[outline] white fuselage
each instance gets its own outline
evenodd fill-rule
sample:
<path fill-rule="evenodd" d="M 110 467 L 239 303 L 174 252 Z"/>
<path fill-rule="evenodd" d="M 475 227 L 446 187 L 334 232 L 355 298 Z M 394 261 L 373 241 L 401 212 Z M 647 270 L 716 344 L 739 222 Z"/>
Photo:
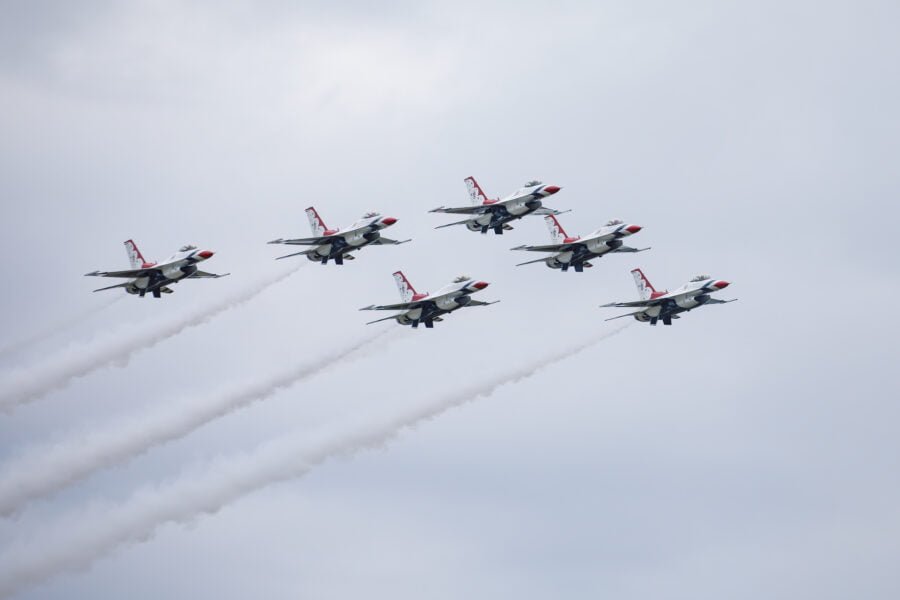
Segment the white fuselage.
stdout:
<path fill-rule="evenodd" d="M 398 322 L 403 325 L 410 325 L 423 321 L 430 321 L 441 315 L 452 312 L 467 305 L 471 299 L 471 295 L 487 287 L 486 283 L 469 279 L 464 281 L 451 283 L 441 288 L 434 294 L 426 294 L 419 297 L 414 297 L 414 301 L 423 303 L 415 308 L 406 311 L 396 317 Z"/>
<path fill-rule="evenodd" d="M 719 291 L 730 284 L 724 281 L 708 278 L 701 281 L 693 281 L 685 284 L 673 291 L 660 294 L 657 298 L 665 301 L 646 308 L 642 311 L 634 315 L 636 320 L 644 322 L 689 311 L 708 302 L 711 294 Z"/>
<path fill-rule="evenodd" d="M 574 262 L 582 263 L 593 258 L 602 256 L 621 247 L 623 243 L 620 239 L 631 235 L 642 228 L 622 223 L 603 227 L 583 237 L 567 238 L 563 242 L 574 244 L 572 249 L 557 253 L 545 260 L 548 267 L 558 269 Z"/>
<path fill-rule="evenodd" d="M 169 283 L 173 283 L 191 275 L 197 271 L 196 264 L 206 260 L 212 256 L 212 252 L 205 250 L 192 249 L 190 250 L 177 252 L 163 261 L 147 266 L 158 270 L 158 274 L 140 277 L 133 280 L 126 290 L 130 293 L 136 293 L 140 290 L 147 290 L 153 288 L 158 288 Z"/>
<path fill-rule="evenodd" d="M 508 222 L 531 213 L 541 208 L 543 199 L 557 192 L 561 188 L 557 186 L 543 185 L 537 185 L 522 188 L 502 199 L 485 201 L 482 206 L 489 207 L 489 211 L 470 219 L 466 226 L 473 231 L 481 231 L 485 228 L 493 228 L 501 226 Z"/>
<path fill-rule="evenodd" d="M 395 219 L 378 216 L 358 220 L 348 227 L 338 230 L 326 231 L 324 235 L 335 236 L 334 240 L 316 247 L 314 252 L 306 256 L 311 261 L 319 262 L 326 257 L 332 257 L 335 253 L 345 254 L 359 249 L 376 241 L 380 238 L 380 231 L 395 223 Z"/>

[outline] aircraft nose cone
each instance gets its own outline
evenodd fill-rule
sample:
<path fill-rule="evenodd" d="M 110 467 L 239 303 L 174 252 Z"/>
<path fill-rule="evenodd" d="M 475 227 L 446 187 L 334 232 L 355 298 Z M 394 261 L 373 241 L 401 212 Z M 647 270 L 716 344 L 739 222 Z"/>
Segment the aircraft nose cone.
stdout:
<path fill-rule="evenodd" d="M 385 217 L 381 220 L 384 225 L 388 226 L 392 225 L 396 223 L 397 219 L 392 217 Z"/>
<path fill-rule="evenodd" d="M 204 259 L 208 259 L 212 257 L 214 254 L 214 252 L 208 250 L 204 250 L 199 252 L 198 251 L 198 256 Z"/>
<path fill-rule="evenodd" d="M 558 186 L 553 185 L 549 185 L 544 187 L 543 190 L 549 194 L 554 194 L 558 192 L 561 188 Z"/>
<path fill-rule="evenodd" d="M 634 234 L 638 232 L 642 229 L 642 227 L 637 225 L 629 225 L 629 226 L 625 228 L 625 230 L 632 234 Z"/>
<path fill-rule="evenodd" d="M 489 282 L 479 281 L 475 283 L 474 282 L 473 287 L 479 290 L 482 290 L 489 286 Z"/>
<path fill-rule="evenodd" d="M 725 288 L 729 286 L 730 282 L 722 280 L 718 280 L 714 285 L 720 290 Z"/>

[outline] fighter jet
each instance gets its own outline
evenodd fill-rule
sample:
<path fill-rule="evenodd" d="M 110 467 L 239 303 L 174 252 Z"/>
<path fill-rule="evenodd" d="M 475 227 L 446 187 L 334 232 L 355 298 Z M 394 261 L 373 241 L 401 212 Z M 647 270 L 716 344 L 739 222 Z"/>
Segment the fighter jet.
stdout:
<path fill-rule="evenodd" d="M 699 275 L 694 277 L 687 283 L 672 292 L 665 291 L 657 292 L 640 269 L 635 269 L 631 271 L 638 289 L 641 300 L 637 301 L 605 304 L 601 307 L 639 307 L 640 310 L 608 319 L 609 320 L 630 316 L 641 322 L 648 322 L 655 326 L 660 318 L 665 325 L 671 325 L 672 319 L 680 318 L 677 314 L 689 311 L 706 304 L 722 304 L 735 301 L 737 299 L 721 300 L 712 298 L 710 294 L 722 290 L 731 284 L 727 281 L 713 279 L 707 275 Z"/>
<path fill-rule="evenodd" d="M 463 307 L 472 306 L 486 306 L 497 302 L 483 302 L 472 299 L 471 295 L 486 288 L 489 284 L 483 281 L 478 281 L 466 276 L 460 276 L 433 294 L 425 293 L 417 293 L 401 270 L 393 274 L 403 303 L 388 305 L 370 305 L 359 310 L 399 310 L 403 313 L 372 321 L 367 324 L 394 319 L 401 325 L 410 325 L 416 329 L 421 322 L 428 328 L 433 328 L 434 321 L 442 321 L 441 316 Z"/>
<path fill-rule="evenodd" d="M 85 274 L 90 276 L 128 278 L 132 281 L 93 290 L 96 292 L 120 287 L 130 294 L 136 294 L 143 298 L 148 291 L 156 298 L 160 298 L 162 293 L 170 294 L 174 291 L 167 286 L 185 279 L 210 278 L 224 277 L 229 274 L 220 275 L 198 270 L 197 264 L 212 257 L 214 253 L 208 250 L 199 250 L 193 245 L 187 245 L 180 248 L 178 252 L 160 263 L 147 262 L 132 239 L 124 242 L 131 266 L 131 270 L 106 272 L 96 271 Z"/>
<path fill-rule="evenodd" d="M 548 215 L 558 215 L 562 212 L 542 207 L 543 199 L 558 192 L 561 188 L 555 185 L 544 185 L 539 181 L 530 181 L 522 188 L 502 199 L 489 199 L 473 177 L 467 177 L 465 181 L 472 206 L 448 208 L 441 206 L 428 212 L 473 215 L 468 219 L 439 226 L 435 229 L 464 224 L 470 231 L 479 231 L 483 234 L 492 229 L 497 234 L 502 234 L 504 230 L 513 229 L 509 222 L 529 214 Z"/>
<path fill-rule="evenodd" d="M 641 226 L 625 223 L 618 219 L 609 220 L 605 226 L 584 237 L 569 237 L 555 216 L 549 215 L 544 217 L 549 230 L 553 243 L 549 245 L 530 246 L 525 244 L 511 249 L 539 252 L 555 253 L 549 257 L 523 262 L 516 266 L 543 262 L 551 269 L 560 269 L 564 272 L 573 267 L 576 272 L 583 272 L 584 267 L 593 267 L 589 260 L 613 252 L 640 252 L 650 248 L 637 249 L 625 246 L 621 238 L 637 233 L 641 230 Z"/>
<path fill-rule="evenodd" d="M 280 259 L 301 255 L 305 255 L 310 261 L 319 262 L 324 265 L 333 259 L 336 265 L 343 265 L 344 259 L 351 260 L 355 258 L 351 253 L 367 245 L 396 245 L 410 241 L 410 239 L 399 241 L 383 237 L 379 231 L 394 224 L 398 219 L 391 217 L 382 217 L 378 212 L 367 212 L 358 220 L 345 229 L 328 229 L 314 207 L 308 207 L 306 212 L 314 238 L 284 239 L 280 238 L 267 243 L 272 244 L 303 245 L 315 246 L 310 249 L 278 257 Z"/>

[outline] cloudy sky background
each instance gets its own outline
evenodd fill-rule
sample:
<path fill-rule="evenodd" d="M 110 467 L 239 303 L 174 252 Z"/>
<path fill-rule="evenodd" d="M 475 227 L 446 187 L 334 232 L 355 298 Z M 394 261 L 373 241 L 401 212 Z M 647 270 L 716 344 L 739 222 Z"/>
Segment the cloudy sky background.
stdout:
<path fill-rule="evenodd" d="M 900 592 L 900 498 L 896 322 L 888 300 L 900 291 L 892 231 L 897 218 L 900 84 L 895 2 L 396 3 L 375 8 L 366 3 L 14 2 L 4 4 L 0 28 L 0 248 L 3 256 L 1 380 L 39 376 L 55 365 L 202 311 L 303 265 L 247 302 L 0 416 L 0 480 L 12 476 L 10 466 L 53 443 L 90 439 L 141 414 L 189 414 L 199 403 L 355 345 L 381 328 L 389 333 L 311 378 L 0 518 L 0 565 L 61 551 L 92 565 L 19 590 L 21 598 L 197 596 L 203 598 L 435 597 L 896 598 Z M 268 451 L 290 472 L 292 450 L 347 436 L 353 425 L 381 423 L 622 326 L 597 304 L 636 297 L 628 269 L 640 265 L 657 287 L 674 287 L 700 271 L 735 283 L 724 294 L 741 302 L 691 312 L 669 329 L 636 324 L 562 361 L 404 433 L 386 446 L 327 461 L 300 478 L 241 494 L 228 487 L 236 471 L 261 474 Z M 653 251 L 605 258 L 584 275 L 513 265 L 523 259 L 509 247 L 548 239 L 541 219 L 523 221 L 502 237 L 431 227 L 452 220 L 427 209 L 466 202 L 463 177 L 475 175 L 489 195 L 504 195 L 533 177 L 565 188 L 552 201 L 569 233 L 586 233 L 614 216 L 645 226 L 632 241 Z M 406 246 L 368 249 L 342 268 L 272 260 L 281 250 L 263 242 L 309 231 L 302 210 L 313 203 L 329 225 L 345 225 L 370 208 L 399 218 L 390 236 L 415 239 Z M 161 259 L 188 241 L 217 251 L 207 270 L 233 273 L 228 279 L 183 283 L 161 301 L 89 293 L 98 283 L 82 273 L 127 266 L 122 240 L 134 237 L 148 259 Z M 360 305 L 395 302 L 395 269 L 402 268 L 420 291 L 438 288 L 460 272 L 492 282 L 480 299 L 501 299 L 495 307 L 460 311 L 429 332 L 369 325 Z M 194 481 L 231 490 L 221 511 L 182 523 L 161 523 L 146 542 L 119 546 L 94 560 L 78 533 L 116 526 L 106 519 Z M 60 323 L 57 333 L 30 345 L 9 346 Z"/>

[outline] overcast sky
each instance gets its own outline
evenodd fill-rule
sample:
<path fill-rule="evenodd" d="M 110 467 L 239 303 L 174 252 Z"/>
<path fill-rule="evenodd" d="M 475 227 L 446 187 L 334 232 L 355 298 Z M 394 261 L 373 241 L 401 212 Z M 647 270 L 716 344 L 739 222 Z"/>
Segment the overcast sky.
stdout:
<path fill-rule="evenodd" d="M 33 2 L 13 0 L 0 8 L 0 251 L 3 255 L 0 381 L 41 382 L 63 362 L 90 358 L 117 339 L 135 352 L 0 415 L 0 479 L 23 475 L 14 466 L 58 443 L 70 457 L 113 430 L 128 443 L 150 415 L 181 416 L 298 365 L 312 365 L 303 381 L 103 468 L 0 517 L 0 565 L 58 554 L 68 557 L 20 585 L 0 571 L 0 589 L 22 598 L 498 598 L 900 598 L 900 463 L 897 323 L 890 300 L 900 292 L 895 241 L 900 150 L 900 6 L 890 1 L 668 2 Z M 564 188 L 549 202 L 570 234 L 590 232 L 615 216 L 645 227 L 629 244 L 653 248 L 644 254 L 606 256 L 581 275 L 528 265 L 508 248 L 550 240 L 541 219 L 525 219 L 501 237 L 433 227 L 453 219 L 427 209 L 467 203 L 463 179 L 471 174 L 490 196 L 505 195 L 532 178 Z M 602 303 L 637 299 L 629 270 L 639 265 L 658 288 L 674 288 L 699 272 L 734 282 L 722 295 L 740 302 L 702 308 L 666 327 L 637 323 L 531 375 L 402 432 L 388 443 L 316 463 L 316 451 L 351 442 L 352 432 L 396 422 L 473 387 L 617 330 Z M 308 205 L 315 205 L 328 226 L 346 225 L 369 209 L 398 218 L 389 237 L 414 238 L 410 245 L 368 248 L 342 267 L 272 260 L 283 252 L 266 240 L 308 235 Z M 151 261 L 189 242 L 217 252 L 204 268 L 231 278 L 181 283 L 161 301 L 104 291 L 83 273 L 128 267 L 122 242 L 131 237 Z M 398 301 L 391 273 L 401 267 L 419 291 L 435 290 L 461 272 L 492 283 L 478 298 L 501 303 L 457 312 L 429 331 L 366 324 L 360 306 Z M 155 498 L 167 498 L 179 517 L 141 515 L 142 541 L 79 543 L 108 528 L 111 540 Z M 136 340 L 188 321 L 193 325 L 151 346 Z M 344 359 L 342 354 L 383 329 L 385 333 Z M 199 507 L 215 489 L 218 506 Z"/>

